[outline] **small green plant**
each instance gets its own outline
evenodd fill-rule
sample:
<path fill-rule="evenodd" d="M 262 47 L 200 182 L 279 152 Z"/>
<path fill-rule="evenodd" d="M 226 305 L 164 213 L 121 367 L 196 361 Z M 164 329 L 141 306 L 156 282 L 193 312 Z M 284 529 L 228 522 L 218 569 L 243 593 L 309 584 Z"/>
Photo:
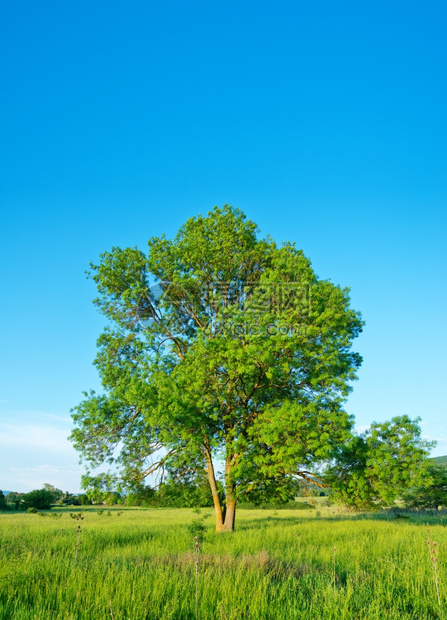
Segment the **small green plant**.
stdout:
<path fill-rule="evenodd" d="M 38 516 L 41 517 L 47 517 L 53 519 L 57 519 L 55 520 L 62 518 L 62 513 L 47 513 L 37 512 Z"/>
<path fill-rule="evenodd" d="M 206 513 L 203 516 L 199 508 L 193 511 L 199 516 L 195 519 L 194 519 L 190 525 L 188 525 L 188 531 L 194 539 L 198 538 L 197 539 L 200 544 L 204 543 L 206 530 L 207 529 L 204 523 L 207 517 Z"/>
<path fill-rule="evenodd" d="M 27 513 L 37 514 L 38 512 L 38 510 L 34 507 L 30 507 L 27 509 Z"/>

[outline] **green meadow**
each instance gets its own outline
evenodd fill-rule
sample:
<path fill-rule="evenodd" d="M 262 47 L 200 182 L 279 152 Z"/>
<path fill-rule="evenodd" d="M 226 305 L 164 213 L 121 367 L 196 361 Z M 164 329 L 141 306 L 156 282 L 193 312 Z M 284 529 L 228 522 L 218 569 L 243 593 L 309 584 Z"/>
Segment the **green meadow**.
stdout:
<path fill-rule="evenodd" d="M 62 514 L 59 518 L 29 514 L 0 513 L 0 619 L 29 620 L 85 619 L 140 620 L 239 619 L 286 620 L 295 619 L 409 619 L 420 620 L 447 617 L 447 529 L 441 515 L 396 518 L 392 515 L 352 516 L 328 507 L 317 510 L 238 510 L 235 533 L 215 535 L 212 511 L 205 509 L 207 530 L 197 557 L 189 525 L 199 517 L 191 509 L 105 509 L 101 515 L 91 506 L 79 520 L 69 516 L 81 513 L 72 509 L 53 510 L 50 514 Z"/>

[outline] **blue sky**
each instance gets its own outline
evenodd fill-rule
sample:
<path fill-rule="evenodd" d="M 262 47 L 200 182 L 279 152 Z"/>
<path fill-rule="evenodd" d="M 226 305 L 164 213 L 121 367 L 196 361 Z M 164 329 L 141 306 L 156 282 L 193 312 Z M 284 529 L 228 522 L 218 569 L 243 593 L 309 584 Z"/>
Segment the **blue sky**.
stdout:
<path fill-rule="evenodd" d="M 397 415 L 421 416 L 425 436 L 439 440 L 434 454 L 447 454 L 446 356 L 447 345 L 446 312 L 447 87 L 446 2 L 384 2 L 208 1 L 59 3 L 39 2 L 3 3 L 0 12 L 0 192 L 1 276 L 0 335 L 0 489 L 26 491 L 49 482 L 65 490 L 78 491 L 82 466 L 67 439 L 71 426 L 70 409 L 82 399 L 82 390 L 99 387 L 94 367 L 95 343 L 104 322 L 93 307 L 94 287 L 83 275 L 90 262 L 113 246 L 137 246 L 144 250 L 148 238 L 163 233 L 172 236 L 187 218 L 228 202 L 240 208 L 278 241 L 293 240 L 310 257 L 317 275 L 351 288 L 353 307 L 361 311 L 367 324 L 355 347 L 365 359 L 346 409 L 355 415 L 359 427 Z"/>

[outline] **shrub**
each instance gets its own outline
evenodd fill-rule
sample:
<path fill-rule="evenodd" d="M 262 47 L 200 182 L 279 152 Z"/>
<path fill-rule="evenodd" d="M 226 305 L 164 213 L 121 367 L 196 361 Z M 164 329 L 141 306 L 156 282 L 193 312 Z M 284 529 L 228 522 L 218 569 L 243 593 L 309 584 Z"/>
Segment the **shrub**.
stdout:
<path fill-rule="evenodd" d="M 51 509 L 54 499 L 53 493 L 49 491 L 44 489 L 34 490 L 27 494 L 23 495 L 24 508 L 30 508 L 30 507 L 42 510 L 43 509 Z"/>
<path fill-rule="evenodd" d="M 80 505 L 92 505 L 92 501 L 88 498 L 86 494 L 81 494 L 77 496 L 77 497 L 79 501 Z"/>

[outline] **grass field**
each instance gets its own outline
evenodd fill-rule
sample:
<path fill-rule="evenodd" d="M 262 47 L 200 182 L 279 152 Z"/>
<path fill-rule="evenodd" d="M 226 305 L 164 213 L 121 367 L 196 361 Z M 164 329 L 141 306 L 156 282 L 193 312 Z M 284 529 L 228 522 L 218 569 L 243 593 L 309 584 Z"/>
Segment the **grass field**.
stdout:
<path fill-rule="evenodd" d="M 340 514 L 329 508 L 318 511 L 266 511 L 240 510 L 237 516 L 237 531 L 232 534 L 214 534 L 212 513 L 205 522 L 209 527 L 200 553 L 197 586 L 197 618 L 222 620 L 253 619 L 271 620 L 310 619 L 415 619 L 447 618 L 447 529 L 439 516 L 415 518 L 355 517 Z M 144 509 L 113 509 L 100 515 L 92 507 L 84 511 L 84 520 L 70 518 L 70 510 L 60 509 L 61 518 L 43 518 L 33 514 L 0 514 L 0 619 L 28 620 L 87 619 L 95 620 L 196 619 L 196 568 L 192 537 L 187 527 L 197 517 L 192 510 Z M 440 610 L 435 581 L 435 564 L 439 582 Z M 437 563 L 430 561 L 431 549 L 440 557 Z M 428 538 L 438 546 L 426 545 Z"/>

